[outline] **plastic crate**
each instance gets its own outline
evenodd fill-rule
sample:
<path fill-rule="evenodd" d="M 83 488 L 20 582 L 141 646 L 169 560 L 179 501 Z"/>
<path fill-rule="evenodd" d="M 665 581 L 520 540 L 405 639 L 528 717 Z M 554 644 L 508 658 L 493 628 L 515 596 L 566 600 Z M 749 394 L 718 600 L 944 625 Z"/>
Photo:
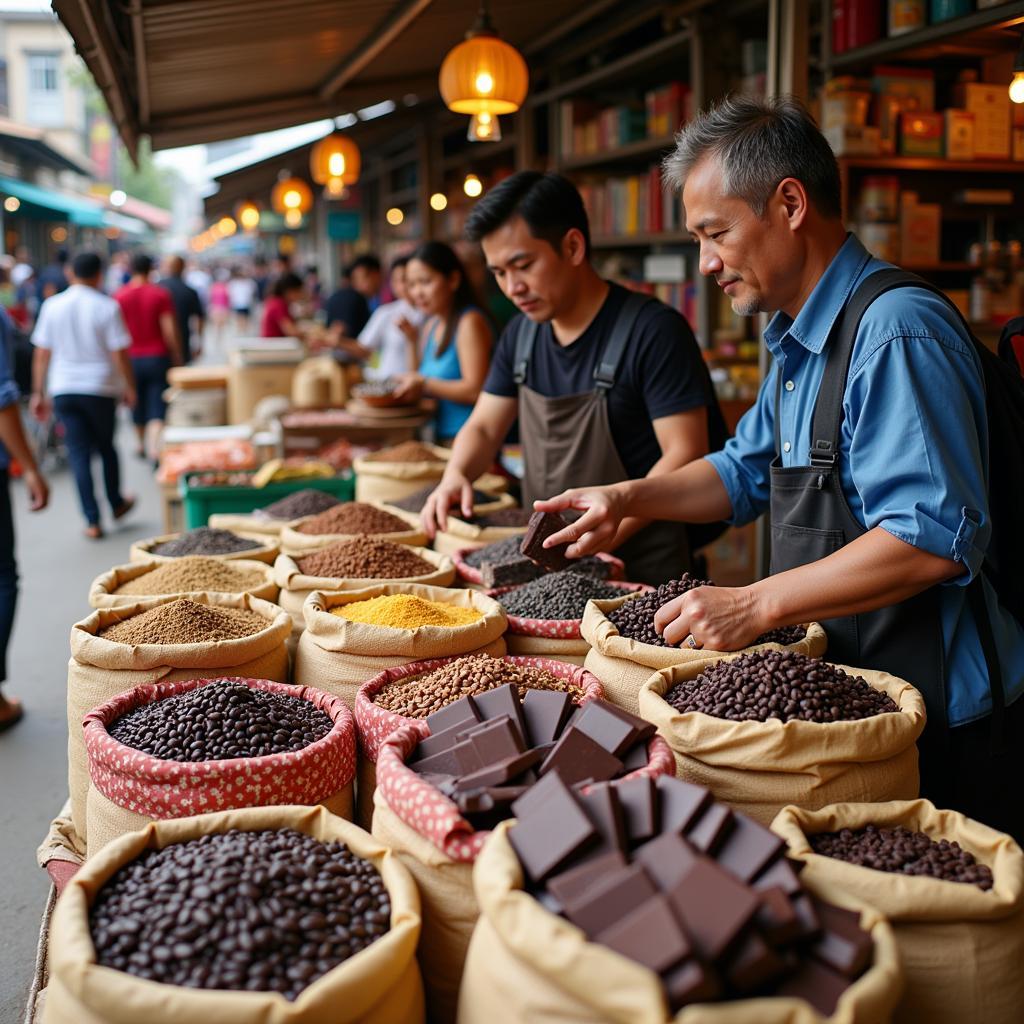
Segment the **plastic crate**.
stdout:
<path fill-rule="evenodd" d="M 354 501 L 355 487 L 355 476 L 350 472 L 331 478 L 301 479 L 269 484 L 261 488 L 241 486 L 193 486 L 191 482 L 198 474 L 187 474 L 180 483 L 184 509 L 185 530 L 205 526 L 211 515 L 221 513 L 247 514 L 302 489 L 317 489 L 325 491 L 342 501 Z"/>

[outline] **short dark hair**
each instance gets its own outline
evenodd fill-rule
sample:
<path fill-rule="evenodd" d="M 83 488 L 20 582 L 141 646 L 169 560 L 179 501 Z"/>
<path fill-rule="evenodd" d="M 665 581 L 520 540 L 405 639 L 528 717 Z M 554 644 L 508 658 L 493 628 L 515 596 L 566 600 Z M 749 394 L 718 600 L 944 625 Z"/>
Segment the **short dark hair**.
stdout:
<path fill-rule="evenodd" d="M 153 266 L 153 261 L 152 257 L 145 253 L 137 253 L 133 255 L 131 262 L 131 271 L 133 275 L 140 275 L 147 276 L 152 272 Z"/>
<path fill-rule="evenodd" d="M 274 283 L 272 289 L 272 295 L 283 298 L 287 292 L 303 288 L 303 283 L 300 277 L 296 274 L 292 272 L 286 272 L 278 277 Z"/>
<path fill-rule="evenodd" d="M 344 277 L 350 277 L 356 269 L 363 268 L 372 273 L 381 271 L 381 264 L 379 259 L 373 254 L 362 254 L 354 259 L 344 268 Z"/>
<path fill-rule="evenodd" d="M 398 269 L 406 267 L 411 258 L 410 253 L 396 257 L 391 263 L 389 273 L 393 272 Z"/>
<path fill-rule="evenodd" d="M 588 258 L 591 250 L 588 215 L 581 196 L 574 184 L 562 175 L 552 172 L 523 171 L 508 177 L 490 190 L 473 208 L 466 221 L 465 235 L 468 240 L 478 242 L 517 216 L 522 218 L 533 237 L 546 241 L 558 252 L 568 230 L 577 229 L 583 234 Z"/>
<path fill-rule="evenodd" d="M 100 256 L 93 252 L 82 252 L 75 257 L 72 265 L 72 269 L 75 277 L 81 280 L 90 280 L 96 278 L 102 271 L 102 261 Z"/>

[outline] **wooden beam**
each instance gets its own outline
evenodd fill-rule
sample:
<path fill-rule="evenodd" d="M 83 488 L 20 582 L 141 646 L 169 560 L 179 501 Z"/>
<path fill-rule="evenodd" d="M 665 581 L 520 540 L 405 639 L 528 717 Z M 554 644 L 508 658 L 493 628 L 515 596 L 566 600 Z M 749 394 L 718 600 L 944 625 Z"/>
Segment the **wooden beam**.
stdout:
<path fill-rule="evenodd" d="M 133 0 L 129 12 L 131 21 L 137 86 L 139 119 L 140 125 L 145 126 L 149 121 L 151 109 L 146 52 L 144 18 L 143 6 L 141 0 Z"/>

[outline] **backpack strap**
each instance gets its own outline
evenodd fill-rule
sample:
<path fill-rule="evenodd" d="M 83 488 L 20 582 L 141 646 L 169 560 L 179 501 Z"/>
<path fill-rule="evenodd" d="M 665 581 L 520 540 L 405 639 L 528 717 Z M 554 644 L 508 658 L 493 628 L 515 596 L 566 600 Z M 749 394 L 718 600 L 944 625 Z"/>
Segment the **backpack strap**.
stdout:
<path fill-rule="evenodd" d="M 654 300 L 642 293 L 630 292 L 619 311 L 609 339 L 595 366 L 594 375 L 594 389 L 605 394 L 613 387 L 626 347 L 633 333 L 639 314 L 643 308 Z"/>
<path fill-rule="evenodd" d="M 529 365 L 539 331 L 539 325 L 523 315 L 517 325 L 513 364 L 513 380 L 517 386 L 522 386 L 526 380 Z"/>

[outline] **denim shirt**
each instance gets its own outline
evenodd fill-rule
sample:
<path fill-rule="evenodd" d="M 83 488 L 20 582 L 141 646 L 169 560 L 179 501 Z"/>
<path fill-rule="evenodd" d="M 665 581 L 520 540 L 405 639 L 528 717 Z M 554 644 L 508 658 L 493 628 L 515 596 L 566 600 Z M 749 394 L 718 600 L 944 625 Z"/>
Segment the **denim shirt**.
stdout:
<path fill-rule="evenodd" d="M 857 331 L 844 400 L 839 459 L 841 485 L 854 517 L 868 529 L 879 527 L 908 544 L 962 564 L 965 572 L 940 587 L 940 612 L 947 667 L 948 714 L 951 725 L 965 724 L 991 711 L 988 674 L 975 622 L 967 604 L 965 587 L 980 570 L 992 532 L 988 509 L 988 432 L 983 381 L 976 352 L 957 315 L 940 298 L 922 289 L 903 288 L 884 293 L 867 310 Z M 829 331 L 857 285 L 867 275 L 890 265 L 870 256 L 856 237 L 850 234 L 795 319 L 778 311 L 764 333 L 773 361 L 753 408 L 744 416 L 724 450 L 708 456 L 729 493 L 735 525 L 750 522 L 768 509 L 770 486 L 769 466 L 775 454 L 775 397 L 777 376 L 782 375 L 780 416 L 781 460 L 785 467 L 808 465 L 814 408 L 825 365 Z M 999 603 L 987 580 L 982 581 L 999 653 L 1007 704 L 1024 692 L 1024 629 Z"/>
<path fill-rule="evenodd" d="M 13 342 L 14 326 L 6 311 L 0 308 L 0 411 L 17 403 L 20 397 L 20 392 L 13 376 L 13 361 L 14 357 Z M 0 470 L 6 470 L 10 464 L 10 456 L 5 446 L 0 442 Z"/>

